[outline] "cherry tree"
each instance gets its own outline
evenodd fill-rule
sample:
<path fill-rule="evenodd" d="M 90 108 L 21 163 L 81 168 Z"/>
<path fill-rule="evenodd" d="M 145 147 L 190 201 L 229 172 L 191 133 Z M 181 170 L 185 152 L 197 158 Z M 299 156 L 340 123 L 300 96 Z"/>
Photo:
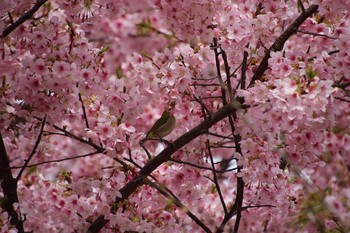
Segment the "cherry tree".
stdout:
<path fill-rule="evenodd" d="M 0 65 L 0 232 L 280 232 L 350 232 L 350 226 L 350 69 L 350 2 L 346 0 L 291 0 L 279 1 L 257 0 L 118 0 L 33 0 L 29 1 L 1 0 L 0 5 L 1 58 Z M 168 136 L 147 138 L 150 128 L 171 105 L 177 124 Z"/>

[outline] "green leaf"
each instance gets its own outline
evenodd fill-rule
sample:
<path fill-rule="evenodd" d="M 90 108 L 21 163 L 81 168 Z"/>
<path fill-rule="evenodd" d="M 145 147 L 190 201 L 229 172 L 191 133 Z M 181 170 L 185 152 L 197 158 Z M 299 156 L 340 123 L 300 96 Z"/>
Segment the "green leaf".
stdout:
<path fill-rule="evenodd" d="M 37 168 L 37 166 L 34 166 L 30 167 L 28 171 L 28 175 L 29 175 L 36 172 Z"/>
<path fill-rule="evenodd" d="M 154 29 L 151 22 L 149 21 L 143 21 L 141 22 L 137 24 L 136 23 L 137 33 L 139 35 L 146 35 L 154 31 Z"/>
<path fill-rule="evenodd" d="M 308 79 L 308 81 L 312 81 L 315 76 L 317 76 L 317 75 L 316 71 L 314 71 L 312 66 L 309 66 L 309 67 L 306 72 L 306 75 Z"/>
<path fill-rule="evenodd" d="M 123 77 L 123 74 L 120 66 L 118 66 L 115 71 L 115 74 L 119 80 L 120 79 Z"/>
<path fill-rule="evenodd" d="M 97 56 L 100 56 L 109 50 L 111 47 L 112 46 L 108 45 L 104 47 L 98 52 Z"/>

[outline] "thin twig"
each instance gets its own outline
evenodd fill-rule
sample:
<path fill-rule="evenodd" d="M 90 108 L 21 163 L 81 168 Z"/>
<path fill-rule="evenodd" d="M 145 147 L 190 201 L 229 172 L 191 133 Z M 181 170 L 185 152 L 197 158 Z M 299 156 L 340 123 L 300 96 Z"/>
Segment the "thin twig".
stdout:
<path fill-rule="evenodd" d="M 335 97 L 335 99 L 339 99 L 338 100 L 350 103 L 350 100 L 345 99 L 340 97 Z"/>
<path fill-rule="evenodd" d="M 236 213 L 236 216 L 237 214 L 233 233 L 237 233 L 238 232 L 241 216 L 244 194 L 244 183 L 242 177 L 237 177 L 237 181 L 236 188 L 237 192 L 236 193 L 236 197 L 235 201 L 233 205 L 225 216 L 218 229 L 215 233 L 222 233 L 224 229 L 224 228 L 228 222 Z M 235 139 L 236 151 L 242 155 L 240 144 L 241 137 L 238 135 L 234 135 Z M 241 166 L 237 166 L 237 173 L 239 173 L 243 167 Z M 234 134 L 234 125 L 231 125 L 233 134 Z"/>
<path fill-rule="evenodd" d="M 168 160 L 176 163 L 183 164 L 193 167 L 204 170 L 207 170 L 218 173 L 224 173 L 236 170 L 236 168 L 234 168 L 227 170 L 224 171 L 220 170 L 214 170 L 211 168 L 199 165 L 184 161 L 180 160 L 179 160 L 172 159 Z"/>
<path fill-rule="evenodd" d="M 101 152 L 105 151 L 104 150 L 102 147 L 95 144 L 89 140 L 86 140 L 80 137 L 75 135 L 64 129 L 55 125 L 53 125 L 51 126 L 55 128 L 55 129 L 64 133 L 64 136 L 67 136 L 71 138 L 81 142 L 83 143 L 91 146 L 97 150 Z"/>
<path fill-rule="evenodd" d="M 326 38 L 335 40 L 339 38 L 329 36 L 327 35 L 317 33 L 304 31 L 302 30 L 297 30 L 297 32 L 310 35 L 317 36 L 325 37 Z"/>
<path fill-rule="evenodd" d="M 206 84 L 198 83 L 194 83 L 193 86 L 205 86 L 203 87 L 210 86 L 214 86 L 212 87 L 217 86 L 222 86 L 219 84 Z"/>
<path fill-rule="evenodd" d="M 346 82 L 344 83 L 335 83 L 331 86 L 333 87 L 337 87 L 343 89 L 344 89 L 350 86 L 350 82 Z"/>
<path fill-rule="evenodd" d="M 213 50 L 215 54 L 215 60 L 217 73 L 217 77 L 219 81 L 221 87 L 222 99 L 224 104 L 227 104 L 226 95 L 226 87 L 222 79 L 221 73 L 220 62 L 219 58 L 220 52 L 217 50 L 221 47 L 218 44 L 218 39 L 214 37 L 213 40 L 212 46 L 211 47 Z"/>
<path fill-rule="evenodd" d="M 207 134 L 217 137 L 224 138 L 222 139 L 227 139 L 234 140 L 234 138 L 233 137 L 221 135 L 216 133 L 208 132 L 207 133 Z"/>
<path fill-rule="evenodd" d="M 335 54 L 340 52 L 340 50 L 334 50 L 327 53 L 330 55 Z"/>
<path fill-rule="evenodd" d="M 21 176 L 25 169 L 28 165 L 30 161 L 36 152 L 37 149 L 41 141 L 42 136 L 44 131 L 44 129 L 46 122 L 46 117 L 44 117 L 42 121 L 41 128 L 40 127 L 40 132 L 37 139 L 35 144 L 30 155 L 29 155 L 28 159 L 26 159 L 24 164 L 21 169 L 16 178 L 16 182 L 18 182 Z"/>
<path fill-rule="evenodd" d="M 144 183 L 154 188 L 155 189 L 163 195 L 173 201 L 175 205 L 181 209 L 181 210 L 185 211 L 188 216 L 199 226 L 206 232 L 209 233 L 213 232 L 198 218 L 185 206 L 181 203 L 181 201 L 171 192 L 170 194 L 168 191 L 165 187 L 161 187 L 164 185 L 159 185 L 154 182 L 150 181 L 148 178 L 144 178 Z"/>
<path fill-rule="evenodd" d="M 143 139 L 143 140 L 140 141 L 140 144 L 142 148 L 143 148 L 147 155 L 149 160 L 152 158 L 151 154 L 150 153 L 147 149 L 144 144 L 144 143 L 147 141 Z"/>
<path fill-rule="evenodd" d="M 242 62 L 230 75 L 230 77 L 233 77 L 242 65 Z"/>
<path fill-rule="evenodd" d="M 261 205 L 251 205 L 242 207 L 242 210 L 246 210 L 252 208 L 256 208 L 267 207 L 271 207 L 275 208 L 277 206 L 268 204 L 263 204 Z"/>
<path fill-rule="evenodd" d="M 201 100 L 210 99 L 217 99 L 222 97 L 220 96 L 208 96 L 206 97 L 200 97 Z M 192 101 L 196 101 L 195 98 L 194 100 L 190 100 Z"/>
<path fill-rule="evenodd" d="M 237 148 L 234 146 L 224 146 L 219 144 L 217 145 L 213 145 L 210 147 L 215 148 L 228 148 L 232 149 L 233 148 Z"/>
<path fill-rule="evenodd" d="M 226 140 L 222 138 L 221 141 L 216 142 L 212 142 L 212 145 L 217 146 L 222 146 L 226 144 L 230 144 L 234 143 L 234 139 Z"/>
<path fill-rule="evenodd" d="M 45 164 L 55 163 L 65 161 L 72 160 L 80 158 L 82 158 L 97 154 L 100 154 L 100 152 L 98 151 L 94 152 L 93 152 L 81 155 L 75 156 L 59 159 L 52 160 L 40 162 L 38 163 L 32 164 L 25 166 L 28 168 L 37 166 Z M 14 166 L 10 168 L 13 169 L 26 168 L 23 166 Z"/>
<path fill-rule="evenodd" d="M 261 46 L 265 49 L 265 52 L 270 50 L 265 46 L 265 45 L 259 37 L 259 42 Z"/>
<path fill-rule="evenodd" d="M 125 159 L 140 169 L 142 169 L 142 166 L 141 166 L 135 162 L 133 158 L 132 157 L 131 149 L 129 147 L 128 150 L 129 160 Z"/>
<path fill-rule="evenodd" d="M 328 52 L 328 55 L 332 55 L 340 52 L 340 50 L 335 50 Z M 310 62 L 317 58 L 317 56 L 314 56 L 310 58 L 309 57 L 308 62 Z"/>
<path fill-rule="evenodd" d="M 79 91 L 79 101 L 81 102 L 83 113 L 86 126 L 86 129 L 87 127 L 89 130 L 89 127 L 90 129 L 88 120 L 85 107 L 83 102 L 82 99 L 81 93 Z"/>
<path fill-rule="evenodd" d="M 194 98 L 196 102 L 197 102 L 201 105 L 202 111 L 204 118 L 204 119 L 211 115 L 211 113 L 206 106 L 202 101 L 199 97 L 198 99 L 194 94 L 193 96 Z"/>
<path fill-rule="evenodd" d="M 218 182 L 218 178 L 216 173 L 215 170 L 214 162 L 212 152 L 211 154 L 211 149 L 209 145 L 209 140 L 207 140 L 206 145 L 207 143 L 207 148 L 211 163 L 213 171 L 213 180 L 219 195 L 220 200 L 223 207 L 223 209 L 226 216 L 228 212 L 227 209 L 226 204 L 222 194 L 220 186 Z"/>
<path fill-rule="evenodd" d="M 238 231 L 240 223 L 242 209 L 244 194 L 244 182 L 242 177 L 237 177 L 237 193 L 236 197 L 235 204 L 234 203 L 235 208 L 232 208 L 231 211 L 230 215 L 227 217 L 231 218 L 233 214 L 234 209 L 236 209 L 237 212 L 236 219 L 233 233 L 238 233 Z M 235 141 L 236 145 L 236 151 L 243 156 L 240 144 L 241 137 L 237 137 Z M 241 166 L 237 166 L 237 173 L 241 173 L 240 172 L 243 167 Z"/>
<path fill-rule="evenodd" d="M 215 78 L 199 78 L 193 77 L 190 79 L 194 80 L 199 81 L 197 80 L 204 81 L 211 81 L 217 79 Z"/>
<path fill-rule="evenodd" d="M 241 82 L 241 89 L 245 90 L 246 88 L 246 77 L 247 65 L 248 53 L 245 49 L 244 52 L 242 65 L 241 76 L 240 84 Z M 245 47 L 248 48 L 249 44 Z"/>
<path fill-rule="evenodd" d="M 230 67 L 228 63 L 228 60 L 227 55 L 225 51 L 226 50 L 221 49 L 222 58 L 224 62 L 225 71 L 226 75 L 226 79 L 228 91 L 229 92 L 230 100 L 231 102 L 234 98 L 234 96 L 231 82 Z"/>

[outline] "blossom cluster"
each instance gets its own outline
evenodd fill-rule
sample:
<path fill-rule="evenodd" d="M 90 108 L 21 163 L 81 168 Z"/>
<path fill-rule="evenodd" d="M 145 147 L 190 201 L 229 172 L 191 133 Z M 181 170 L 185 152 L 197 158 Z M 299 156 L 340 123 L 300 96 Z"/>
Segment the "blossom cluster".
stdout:
<path fill-rule="evenodd" d="M 350 105 L 350 42 L 350 3 L 344 0 L 277 1 L 165 0 L 138 0 L 16 1 L 5 0 L 0 3 L 1 60 L 0 65 L 0 138 L 7 150 L 0 151 L 3 161 L 7 160 L 16 183 L 18 202 L 13 203 L 14 213 L 5 208 L 7 200 L 5 184 L 0 187 L 0 232 L 17 232 L 21 223 L 27 232 L 88 232 L 103 217 L 103 232 L 229 232 L 292 232 L 315 232 L 319 230 L 346 232 L 350 230 Z M 144 140 L 148 131 L 170 105 L 174 106 L 177 127 L 165 138 Z M 304 19 L 299 28 L 288 27 L 316 7 L 318 9 Z M 288 30 L 292 31 L 282 49 L 276 49 Z M 23 22 L 18 19 L 36 11 Z M 15 215 L 20 217 L 19 224 L 14 224 Z M 0 185 L 8 182 L 0 176 Z"/>

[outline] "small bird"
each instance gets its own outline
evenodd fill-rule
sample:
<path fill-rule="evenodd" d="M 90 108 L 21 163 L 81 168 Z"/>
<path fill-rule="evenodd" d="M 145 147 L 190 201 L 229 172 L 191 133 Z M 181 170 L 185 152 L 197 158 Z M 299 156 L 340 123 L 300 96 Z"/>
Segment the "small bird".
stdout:
<path fill-rule="evenodd" d="M 175 106 L 175 102 L 172 102 L 168 108 L 163 112 L 161 116 L 155 123 L 151 128 L 146 135 L 146 139 L 158 138 L 163 139 L 163 137 L 167 136 L 168 135 L 172 132 L 176 125 L 176 118 L 175 118 L 173 110 Z"/>

